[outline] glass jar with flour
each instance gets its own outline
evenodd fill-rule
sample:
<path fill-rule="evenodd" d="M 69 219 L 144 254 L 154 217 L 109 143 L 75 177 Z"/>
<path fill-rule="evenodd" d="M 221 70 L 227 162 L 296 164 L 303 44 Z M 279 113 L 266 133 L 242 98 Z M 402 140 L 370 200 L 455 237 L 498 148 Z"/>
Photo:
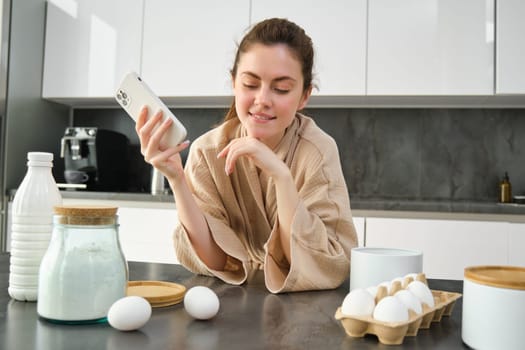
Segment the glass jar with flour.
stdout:
<path fill-rule="evenodd" d="M 54 208 L 53 231 L 49 246 L 41 262 L 39 274 L 37 311 L 40 316 L 48 320 L 65 323 L 82 323 L 105 322 L 108 310 L 114 302 L 126 295 L 127 281 L 127 264 L 120 245 L 118 234 L 117 207 L 87 207 L 59 206 Z"/>

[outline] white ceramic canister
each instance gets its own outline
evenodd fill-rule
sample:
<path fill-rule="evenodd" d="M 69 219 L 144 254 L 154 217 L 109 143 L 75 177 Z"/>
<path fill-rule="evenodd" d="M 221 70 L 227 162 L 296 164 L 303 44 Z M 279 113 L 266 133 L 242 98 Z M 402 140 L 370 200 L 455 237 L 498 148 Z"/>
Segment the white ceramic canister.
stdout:
<path fill-rule="evenodd" d="M 508 350 L 525 348 L 525 267 L 501 266 L 474 266 L 465 268 L 464 277 L 462 322 L 462 339 L 469 346 L 477 350 L 490 349 L 503 349 Z"/>
<path fill-rule="evenodd" d="M 366 288 L 377 285 L 384 282 L 413 273 L 419 273 L 423 272 L 423 253 L 419 251 L 393 248 L 371 247 L 359 247 L 351 249 L 350 291 L 357 288 Z"/>
<path fill-rule="evenodd" d="M 126 295 L 127 283 L 127 264 L 122 252 L 118 236 L 117 207 L 91 207 L 57 206 L 55 210 L 53 225 L 53 232 L 50 244 L 41 262 L 39 274 L 37 311 L 40 317 L 53 321 L 63 323 L 83 323 L 102 322 L 106 321 L 107 314 L 112 304 Z"/>

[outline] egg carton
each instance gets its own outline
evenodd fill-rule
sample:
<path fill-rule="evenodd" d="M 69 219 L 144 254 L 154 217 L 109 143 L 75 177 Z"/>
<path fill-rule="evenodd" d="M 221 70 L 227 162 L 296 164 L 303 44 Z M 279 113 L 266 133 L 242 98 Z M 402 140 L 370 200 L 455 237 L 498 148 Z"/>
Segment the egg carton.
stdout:
<path fill-rule="evenodd" d="M 433 308 L 424 303 L 422 304 L 423 312 L 419 315 L 409 309 L 409 320 L 404 322 L 383 322 L 375 319 L 371 316 L 351 316 L 343 314 L 340 306 L 336 311 L 335 318 L 340 321 L 347 335 L 354 337 L 363 337 L 367 334 L 376 335 L 380 343 L 387 345 L 398 345 L 403 343 L 405 336 L 417 336 L 418 329 L 429 329 L 433 322 L 440 322 L 443 316 L 450 316 L 456 301 L 461 297 L 460 293 L 436 290 L 431 290 L 435 304 Z M 376 298 L 376 304 L 382 297 L 393 294 L 402 288 L 401 282 L 394 282 L 389 294 L 384 286 L 380 286 Z M 420 280 L 426 283 L 424 276 L 419 275 L 415 280 Z M 410 279 L 403 282 L 404 287 L 411 281 Z"/>

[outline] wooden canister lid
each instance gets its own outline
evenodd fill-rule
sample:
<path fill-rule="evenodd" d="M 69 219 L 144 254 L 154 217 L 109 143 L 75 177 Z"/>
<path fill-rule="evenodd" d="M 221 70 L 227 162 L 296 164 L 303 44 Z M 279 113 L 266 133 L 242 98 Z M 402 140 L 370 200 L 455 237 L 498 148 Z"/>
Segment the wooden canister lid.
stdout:
<path fill-rule="evenodd" d="M 101 225 L 116 224 L 116 215 L 118 208 L 111 206 L 94 206 L 86 205 L 80 206 L 71 205 L 67 206 L 54 206 L 54 212 L 59 218 L 58 222 L 62 224 L 81 225 Z"/>
<path fill-rule="evenodd" d="M 141 296 L 147 300 L 152 307 L 163 307 L 176 304 L 182 301 L 186 291 L 186 287 L 177 283 L 162 281 L 128 281 L 127 295 Z"/>
<path fill-rule="evenodd" d="M 465 268 L 464 275 L 465 278 L 477 283 L 500 288 L 514 289 L 521 290 L 525 290 L 525 267 L 509 266 L 499 266 L 474 266 Z"/>

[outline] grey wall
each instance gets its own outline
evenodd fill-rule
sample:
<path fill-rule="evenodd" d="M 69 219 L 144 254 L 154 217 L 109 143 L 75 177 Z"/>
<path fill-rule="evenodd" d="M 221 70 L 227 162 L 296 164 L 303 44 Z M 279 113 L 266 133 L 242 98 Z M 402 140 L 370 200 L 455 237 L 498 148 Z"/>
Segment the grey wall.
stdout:
<path fill-rule="evenodd" d="M 496 200 L 498 193 L 498 184 L 505 171 L 509 172 L 515 193 L 525 193 L 525 137 L 525 110 L 491 109 L 357 109 L 353 110 L 319 110 L 311 111 L 320 126 L 336 139 L 340 148 L 343 168 L 351 196 L 370 199 L 463 200 Z"/>
<path fill-rule="evenodd" d="M 352 198 L 379 199 L 438 200 L 496 200 L 498 193 L 498 184 L 505 171 L 509 172 L 514 194 L 525 193 L 525 136 L 525 110 L 497 109 L 306 109 L 305 114 L 311 115 L 324 130 L 335 138 L 339 147 L 343 169 Z M 89 109 L 75 111 L 75 126 L 97 126 L 123 132 L 130 138 L 130 142 L 135 145 L 133 167 L 139 167 L 144 163 L 137 146 L 138 140 L 133 129 L 134 125 L 124 112 L 117 109 L 98 110 Z M 222 119 L 226 110 L 214 109 L 183 109 L 173 111 L 189 129 L 189 139 L 194 139 Z"/>
<path fill-rule="evenodd" d="M 45 0 L 12 1 L 9 53 L 9 68 L 7 92 L 6 126 L 4 143 L 5 147 L 4 173 L 5 177 L 3 187 L 4 192 L 10 189 L 17 188 L 26 172 L 26 154 L 30 151 L 38 151 L 51 152 L 55 154 L 55 162 L 59 155 L 59 141 L 64 129 L 68 122 L 68 108 L 60 105 L 42 100 L 41 95 L 43 64 L 45 16 Z M 59 165 L 55 172 L 61 172 Z"/>
<path fill-rule="evenodd" d="M 2 189 L 2 203 L 0 233 L 0 251 L 5 250 L 6 240 L 5 234 L 7 199 L 6 195 L 9 190 L 17 188 L 21 182 L 27 170 L 26 163 L 26 154 L 30 151 L 41 151 L 55 153 L 55 163 L 54 174 L 63 172 L 56 161 L 59 156 L 59 141 L 64 129 L 68 122 L 69 108 L 42 100 L 41 93 L 43 64 L 42 60 L 44 44 L 45 12 L 46 0 L 17 0 L 11 2 L 11 18 L 10 22 L 6 105 L 1 138 L 3 159 L 1 183 Z"/>

